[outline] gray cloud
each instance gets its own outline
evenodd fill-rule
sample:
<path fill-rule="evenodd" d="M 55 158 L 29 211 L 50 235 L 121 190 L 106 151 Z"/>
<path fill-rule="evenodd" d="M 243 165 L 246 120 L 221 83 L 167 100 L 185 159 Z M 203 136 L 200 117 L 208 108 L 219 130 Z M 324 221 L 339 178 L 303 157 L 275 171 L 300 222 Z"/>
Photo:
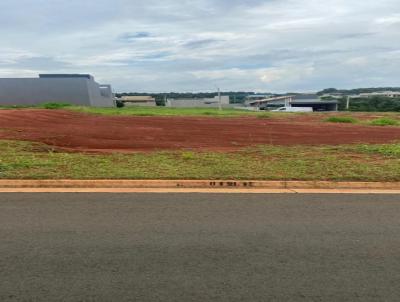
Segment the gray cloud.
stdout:
<path fill-rule="evenodd" d="M 223 40 L 211 39 L 202 39 L 198 40 L 194 40 L 183 43 L 183 46 L 187 48 L 195 49 L 196 48 L 200 48 L 212 45 L 214 45 L 219 42 L 223 42 Z"/>
<path fill-rule="evenodd" d="M 137 32 L 133 33 L 125 33 L 119 36 L 119 40 L 123 41 L 127 41 L 130 42 L 138 39 L 142 39 L 151 37 L 151 34 L 148 32 Z"/>

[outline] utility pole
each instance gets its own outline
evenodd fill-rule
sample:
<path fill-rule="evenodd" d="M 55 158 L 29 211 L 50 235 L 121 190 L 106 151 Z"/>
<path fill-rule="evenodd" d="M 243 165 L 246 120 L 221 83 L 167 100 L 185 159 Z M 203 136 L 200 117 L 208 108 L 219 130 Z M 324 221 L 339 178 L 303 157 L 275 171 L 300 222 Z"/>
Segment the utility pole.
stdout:
<path fill-rule="evenodd" d="M 222 108 L 221 95 L 221 93 L 220 89 L 218 86 L 218 93 L 219 105 L 219 109 L 221 112 Z"/>
<path fill-rule="evenodd" d="M 218 92 L 218 105 L 220 112 L 222 109 L 222 104 L 221 93 L 220 88 L 216 85 L 214 86 L 217 88 Z"/>
<path fill-rule="evenodd" d="M 350 107 L 350 96 L 347 96 L 346 109 L 348 111 Z"/>

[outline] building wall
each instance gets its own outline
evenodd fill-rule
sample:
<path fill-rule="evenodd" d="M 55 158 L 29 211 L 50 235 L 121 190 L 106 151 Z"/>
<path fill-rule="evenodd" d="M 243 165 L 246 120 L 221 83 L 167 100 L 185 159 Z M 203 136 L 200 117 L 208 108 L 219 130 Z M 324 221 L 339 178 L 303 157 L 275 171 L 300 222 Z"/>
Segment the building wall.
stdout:
<path fill-rule="evenodd" d="M 90 101 L 90 105 L 94 107 L 113 107 L 115 106 L 114 95 L 113 96 L 111 85 L 99 85 L 97 82 L 88 80 L 87 83 Z"/>
<path fill-rule="evenodd" d="M 137 106 L 142 107 L 156 107 L 157 105 L 155 101 L 139 102 L 134 102 L 124 101 L 124 105 L 127 107 L 133 107 Z"/>
<path fill-rule="evenodd" d="M 103 107 L 114 107 L 113 95 L 110 88 L 103 90 L 102 96 L 99 84 L 90 79 L 84 78 L 66 78 L 58 77 L 54 78 L 48 77 L 43 78 L 26 78 L 0 79 L 0 105 L 35 105 L 49 102 L 68 103 L 76 105 Z M 105 90 L 109 93 L 104 93 Z"/>
<path fill-rule="evenodd" d="M 125 106 L 130 107 L 138 106 L 143 107 L 153 107 L 157 106 L 155 98 L 150 96 L 123 96 L 118 100 L 123 102 Z"/>
<path fill-rule="evenodd" d="M 219 101 L 218 97 L 214 97 L 216 98 L 193 99 L 168 99 L 166 103 L 167 108 L 168 107 L 189 108 L 197 108 L 195 107 L 202 108 L 218 108 L 219 106 Z M 229 102 L 229 96 L 221 96 L 221 103 L 223 107 L 233 107 L 233 105 L 231 106 Z"/>
<path fill-rule="evenodd" d="M 293 101 L 289 104 L 284 102 L 284 100 L 275 100 L 277 101 L 272 101 L 267 104 L 263 104 L 263 108 L 274 107 L 276 108 L 290 105 L 292 107 L 312 107 L 314 111 L 338 111 L 338 102 L 336 101 L 332 101 L 310 100 L 295 100 Z"/>

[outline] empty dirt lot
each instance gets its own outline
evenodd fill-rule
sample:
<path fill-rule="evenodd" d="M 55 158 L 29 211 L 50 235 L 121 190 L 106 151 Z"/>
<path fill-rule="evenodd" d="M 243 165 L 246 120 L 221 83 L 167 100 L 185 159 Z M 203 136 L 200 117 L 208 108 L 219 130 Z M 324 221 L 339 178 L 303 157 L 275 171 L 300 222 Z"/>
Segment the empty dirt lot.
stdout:
<path fill-rule="evenodd" d="M 66 110 L 50 110 L 29 109 L 25 110 L 0 110 L 0 139 L 23 140 L 44 143 L 63 150 L 105 152 L 121 151 L 125 152 L 188 149 L 223 151 L 233 151 L 245 147 L 264 144 L 285 145 L 307 144 L 312 145 L 333 145 L 355 143 L 387 143 L 400 140 L 400 127 L 377 127 L 361 125 L 324 123 L 321 116 L 303 115 L 287 117 L 269 118 L 246 117 L 234 118 L 188 117 L 148 117 L 126 116 L 107 116 L 84 114 Z"/>

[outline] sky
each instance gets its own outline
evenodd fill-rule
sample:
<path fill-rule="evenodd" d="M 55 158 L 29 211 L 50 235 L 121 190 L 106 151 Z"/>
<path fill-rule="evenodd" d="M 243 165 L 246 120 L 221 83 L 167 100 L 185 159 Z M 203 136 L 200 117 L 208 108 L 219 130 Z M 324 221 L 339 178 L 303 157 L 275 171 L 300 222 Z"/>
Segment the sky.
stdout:
<path fill-rule="evenodd" d="M 112 84 L 116 92 L 182 92 L 215 91 L 218 86 L 224 91 L 293 92 L 309 92 L 331 87 L 346 88 L 400 86 L 400 0 L 178 0 L 0 0 L 0 77 L 36 77 L 38 73 L 90 73 L 102 84 Z"/>

